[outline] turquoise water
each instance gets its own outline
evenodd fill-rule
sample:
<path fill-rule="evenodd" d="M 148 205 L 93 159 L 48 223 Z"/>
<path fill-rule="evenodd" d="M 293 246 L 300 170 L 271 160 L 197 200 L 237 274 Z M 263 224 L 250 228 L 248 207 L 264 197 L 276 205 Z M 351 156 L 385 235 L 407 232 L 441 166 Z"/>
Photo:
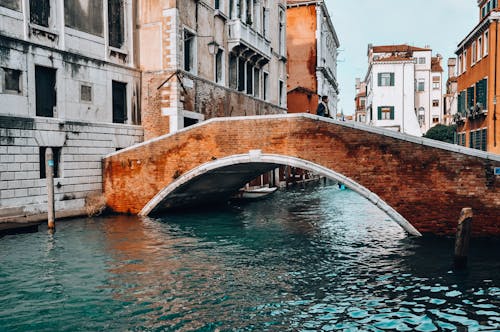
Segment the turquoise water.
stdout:
<path fill-rule="evenodd" d="M 335 186 L 310 186 L 275 193 L 270 199 L 243 205 L 232 205 L 209 212 L 168 216 L 158 219 L 140 219 L 130 216 L 116 216 L 88 219 L 84 218 L 58 223 L 56 233 L 51 236 L 43 226 L 38 233 L 0 237 L 0 331 L 376 331 L 500 331 L 500 240 L 473 240 L 471 244 L 470 267 L 466 272 L 456 273 L 451 270 L 453 240 L 445 238 L 411 238 L 373 205 L 349 190 L 340 190 Z"/>

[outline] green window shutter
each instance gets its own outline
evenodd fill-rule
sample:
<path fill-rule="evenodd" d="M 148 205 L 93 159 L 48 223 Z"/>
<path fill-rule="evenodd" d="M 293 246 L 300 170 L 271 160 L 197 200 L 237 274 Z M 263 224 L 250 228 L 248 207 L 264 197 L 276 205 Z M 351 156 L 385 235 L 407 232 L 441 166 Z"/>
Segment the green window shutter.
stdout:
<path fill-rule="evenodd" d="M 395 75 L 394 73 L 390 73 L 390 86 L 394 86 L 395 84 L 395 79 L 394 75 Z"/>
<path fill-rule="evenodd" d="M 467 88 L 467 109 L 468 111 L 471 106 L 474 106 L 474 86 Z"/>
<path fill-rule="evenodd" d="M 378 107 L 378 120 L 381 120 L 382 118 L 382 107 Z"/>
<path fill-rule="evenodd" d="M 394 108 L 392 105 L 390 108 L 390 119 L 393 120 L 394 120 Z"/>
<path fill-rule="evenodd" d="M 486 128 L 481 131 L 481 150 L 483 151 L 487 151 L 487 130 Z"/>
<path fill-rule="evenodd" d="M 378 86 L 381 86 L 382 84 L 382 74 L 380 73 L 378 73 Z"/>
<path fill-rule="evenodd" d="M 463 105 L 462 104 L 462 100 L 463 92 L 460 92 L 458 96 L 457 103 L 457 110 L 460 115 L 462 113 L 462 109 Z"/>

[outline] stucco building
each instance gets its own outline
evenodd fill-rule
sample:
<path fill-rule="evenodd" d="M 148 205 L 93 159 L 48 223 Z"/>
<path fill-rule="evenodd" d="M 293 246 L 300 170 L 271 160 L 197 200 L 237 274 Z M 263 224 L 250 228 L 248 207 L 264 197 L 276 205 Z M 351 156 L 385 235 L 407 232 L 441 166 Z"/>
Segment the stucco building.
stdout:
<path fill-rule="evenodd" d="M 443 124 L 447 125 L 451 125 L 454 123 L 458 108 L 458 99 L 457 86 L 458 88 L 456 73 L 456 58 L 448 58 L 448 78 L 446 84 L 446 91 L 444 95 L 444 105 L 443 103 L 444 111 Z"/>
<path fill-rule="evenodd" d="M 499 77 L 497 54 L 499 48 L 497 35 L 500 16 L 500 11 L 497 0 L 477 0 L 479 11 L 479 22 L 472 30 L 459 44 L 455 53 L 458 59 L 457 63 L 458 115 L 455 120 L 458 125 L 456 143 L 468 147 L 500 154 L 499 134 L 497 108 L 498 89 L 497 84 Z"/>
<path fill-rule="evenodd" d="M 367 86 L 366 113 L 366 122 L 371 125 L 378 126 L 421 137 L 431 127 L 442 122 L 443 117 L 442 104 L 443 99 L 442 86 L 442 77 L 441 56 L 432 56 L 432 50 L 428 48 L 422 48 L 406 45 L 390 45 L 378 46 L 368 45 L 368 59 L 369 65 L 365 80 Z"/>
<path fill-rule="evenodd" d="M 366 123 L 366 96 L 367 98 L 366 91 L 367 91 L 366 82 L 360 80 L 360 78 L 356 78 L 355 89 L 355 109 L 354 120 L 357 122 Z"/>
<path fill-rule="evenodd" d="M 140 125 L 140 73 L 137 69 L 134 53 L 134 3 L 115 0 L 98 1 L 0 0 L 0 218 L 30 216 L 46 211 L 45 149 L 51 146 L 55 156 L 55 189 L 56 211 L 65 215 L 80 214 L 87 194 L 100 191 L 102 179 L 101 162 L 102 156 L 141 141 L 143 136 L 143 131 Z"/>
<path fill-rule="evenodd" d="M 338 114 L 337 107 L 339 87 L 337 80 L 337 50 L 339 46 L 339 41 L 324 0 L 312 1 L 287 0 L 287 63 L 288 79 L 287 83 L 288 97 L 288 112 L 293 113 L 309 112 L 315 113 L 318 103 L 319 96 L 328 96 L 331 115 Z"/>
<path fill-rule="evenodd" d="M 139 2 L 138 22 L 139 50 L 139 66 L 143 74 L 143 86 L 142 111 L 146 139 L 175 131 L 209 118 L 223 116 L 237 116 L 282 113 L 286 112 L 286 0 L 273 1 L 267 0 L 212 0 L 206 1 L 184 0 L 173 1 L 143 0 Z"/>

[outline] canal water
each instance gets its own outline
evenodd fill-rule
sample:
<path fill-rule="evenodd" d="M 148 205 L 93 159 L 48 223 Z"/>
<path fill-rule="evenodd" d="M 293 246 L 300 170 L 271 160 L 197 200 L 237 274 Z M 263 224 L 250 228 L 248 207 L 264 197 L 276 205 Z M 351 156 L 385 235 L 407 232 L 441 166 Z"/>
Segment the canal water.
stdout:
<path fill-rule="evenodd" d="M 116 216 L 58 222 L 56 234 L 50 235 L 43 225 L 38 233 L 5 236 L 0 239 L 0 331 L 352 331 L 500 331 L 500 240 L 472 240 L 470 266 L 466 272 L 456 273 L 451 270 L 453 239 L 408 237 L 401 228 L 370 203 L 353 192 L 328 185 L 314 185 L 277 192 L 267 200 L 243 204 L 234 204 L 209 212 L 196 211 L 189 214 L 165 216 L 157 219 L 141 219 L 130 216 Z"/>

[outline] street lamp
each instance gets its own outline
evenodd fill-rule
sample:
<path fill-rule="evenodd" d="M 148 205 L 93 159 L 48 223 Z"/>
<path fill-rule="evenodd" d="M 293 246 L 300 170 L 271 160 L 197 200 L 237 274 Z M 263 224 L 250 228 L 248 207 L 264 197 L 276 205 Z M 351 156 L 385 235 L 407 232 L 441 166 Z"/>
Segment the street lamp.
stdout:
<path fill-rule="evenodd" d="M 212 55 L 217 54 L 219 48 L 219 44 L 214 40 L 213 40 L 207 44 L 208 48 L 208 52 Z"/>

